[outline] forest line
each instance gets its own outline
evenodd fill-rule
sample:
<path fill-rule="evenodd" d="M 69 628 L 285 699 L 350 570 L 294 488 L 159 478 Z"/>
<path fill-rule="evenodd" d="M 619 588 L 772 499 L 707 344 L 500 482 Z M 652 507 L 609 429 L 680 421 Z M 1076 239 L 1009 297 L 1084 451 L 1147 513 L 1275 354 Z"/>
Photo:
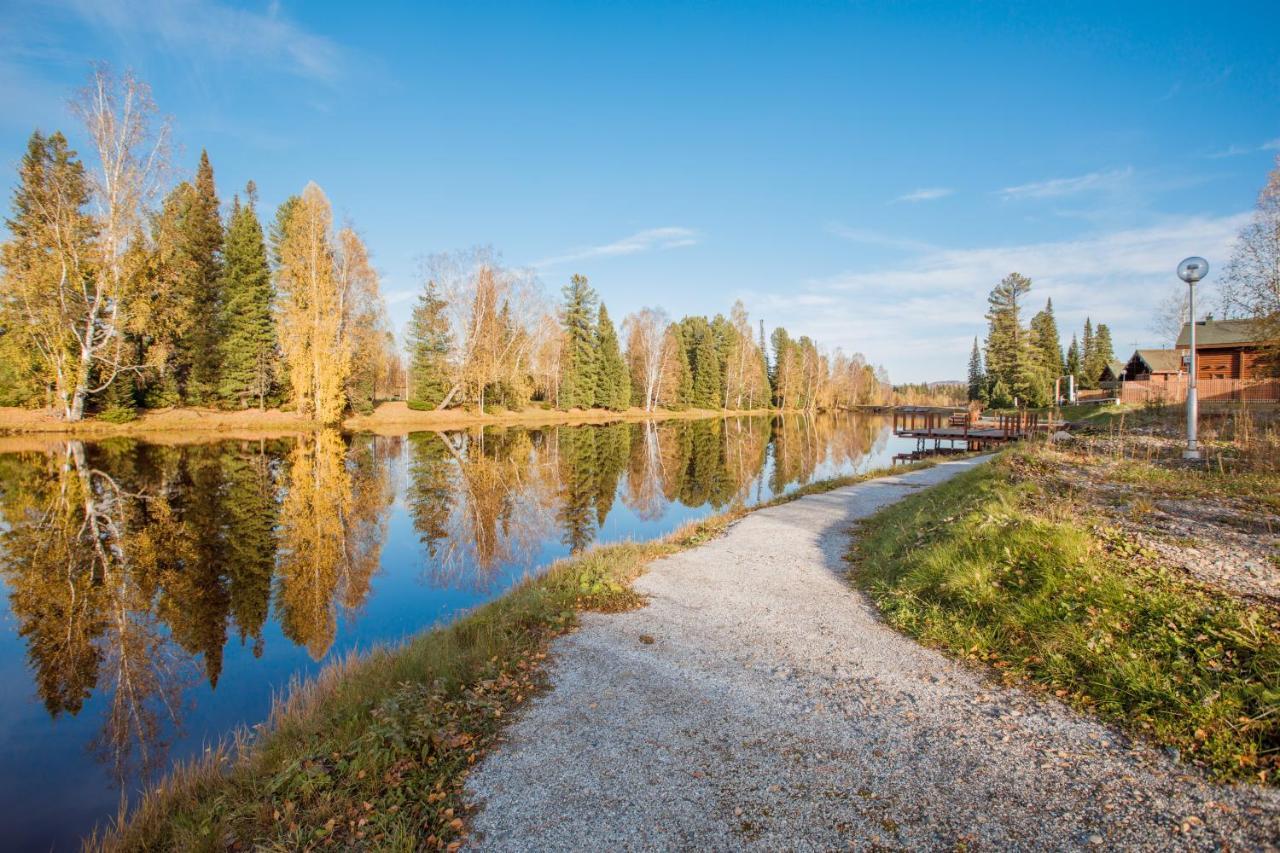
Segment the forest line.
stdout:
<path fill-rule="evenodd" d="M 599 294 L 582 275 L 573 275 L 553 305 L 535 271 L 506 267 L 491 248 L 434 254 L 423 261 L 423 286 L 401 345 L 391 326 L 370 251 L 354 226 L 335 224 L 331 202 L 315 182 L 282 202 L 265 228 L 252 181 L 223 208 L 207 151 L 202 151 L 195 174 L 162 192 L 169 170 L 172 129 L 160 118 L 144 81 L 99 67 L 72 106 L 92 150 L 83 161 L 61 132 L 33 132 L 21 162 L 0 257 L 0 405 L 53 409 L 70 424 L 90 416 L 121 424 L 148 410 L 201 407 L 238 411 L 277 408 L 325 425 L 372 410 L 378 401 L 403 398 L 414 409 L 522 410 L 532 404 L 559 410 L 826 410 L 891 403 L 896 397 L 885 372 L 858 353 L 828 352 L 811 338 L 753 324 L 740 300 L 725 315 L 672 318 L 660 308 L 642 308 L 615 324 Z M 932 392 L 922 385 L 907 392 L 913 402 Z"/>

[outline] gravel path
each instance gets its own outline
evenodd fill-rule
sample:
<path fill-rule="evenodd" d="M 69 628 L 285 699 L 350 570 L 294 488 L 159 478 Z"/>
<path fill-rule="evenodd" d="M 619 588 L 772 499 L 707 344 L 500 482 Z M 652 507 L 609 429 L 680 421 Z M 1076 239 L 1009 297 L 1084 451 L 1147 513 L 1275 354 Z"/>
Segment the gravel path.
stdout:
<path fill-rule="evenodd" d="M 850 523 L 916 490 L 980 463 L 971 459 L 865 483 L 752 513 L 717 540 L 656 562 L 635 586 L 652 597 L 648 607 L 619 615 L 585 615 L 581 630 L 554 643 L 551 691 L 534 700 L 508 732 L 506 742 L 474 771 L 467 786 L 477 805 L 471 845 L 489 850 L 660 849 L 1014 848 L 1273 849 L 1280 843 L 1280 791 L 1212 785 L 1159 751 L 1132 744 L 1115 731 L 1042 697 L 997 686 L 881 624 L 869 602 L 841 579 Z"/>

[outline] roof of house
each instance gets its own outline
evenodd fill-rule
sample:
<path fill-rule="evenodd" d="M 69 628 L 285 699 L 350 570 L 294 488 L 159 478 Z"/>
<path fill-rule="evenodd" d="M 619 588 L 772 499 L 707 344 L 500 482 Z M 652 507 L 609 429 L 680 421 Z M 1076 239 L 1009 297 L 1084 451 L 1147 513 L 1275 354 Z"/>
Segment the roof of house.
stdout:
<path fill-rule="evenodd" d="M 1109 371 L 1113 377 L 1120 377 L 1124 374 L 1126 367 L 1126 363 L 1121 361 L 1109 361 L 1104 369 L 1104 373 Z"/>
<path fill-rule="evenodd" d="M 1247 320 L 1206 320 L 1197 324 L 1196 335 L 1197 348 L 1204 346 L 1216 346 L 1258 343 L 1262 341 L 1263 337 L 1255 321 Z M 1190 324 L 1184 323 L 1176 345 L 1180 348 L 1189 348 Z"/>
<path fill-rule="evenodd" d="M 1140 349 L 1135 352 L 1135 356 L 1141 359 L 1146 365 L 1151 373 L 1178 373 L 1182 368 L 1182 354 L 1175 350 Z"/>

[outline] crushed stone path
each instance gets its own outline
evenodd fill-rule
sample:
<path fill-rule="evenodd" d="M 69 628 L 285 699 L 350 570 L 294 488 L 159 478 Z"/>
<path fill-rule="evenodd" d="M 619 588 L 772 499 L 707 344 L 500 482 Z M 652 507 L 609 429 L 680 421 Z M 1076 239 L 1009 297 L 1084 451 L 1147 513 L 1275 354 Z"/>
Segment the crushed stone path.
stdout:
<path fill-rule="evenodd" d="M 469 845 L 492 850 L 679 849 L 1221 849 L 1268 850 L 1280 846 L 1280 791 L 1215 785 L 1162 751 L 1145 746 L 1048 698 L 997 685 L 884 625 L 870 602 L 843 579 L 850 524 L 924 486 L 933 485 L 984 461 L 962 460 L 868 482 L 751 513 L 716 540 L 658 561 L 635 584 L 651 601 L 636 612 L 585 615 L 580 629 L 552 645 L 551 690 L 534 700 L 468 780 L 468 795 L 477 806 Z"/>

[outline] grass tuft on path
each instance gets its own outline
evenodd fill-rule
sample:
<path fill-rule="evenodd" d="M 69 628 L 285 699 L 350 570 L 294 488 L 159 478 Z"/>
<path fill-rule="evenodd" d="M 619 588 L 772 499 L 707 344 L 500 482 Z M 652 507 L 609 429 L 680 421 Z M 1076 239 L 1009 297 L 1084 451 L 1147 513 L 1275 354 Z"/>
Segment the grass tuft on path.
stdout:
<path fill-rule="evenodd" d="M 935 488 L 909 497 L 862 523 L 850 555 L 853 580 L 869 594 L 891 625 L 956 657 L 994 667 L 1008 682 L 1031 681 L 1074 705 L 1173 748 L 1220 779 L 1244 779 L 1276 784 L 1280 765 L 1280 615 L 1265 606 L 1248 604 L 1194 583 L 1106 534 L 1106 528 L 1061 511 L 1035 478 L 1036 450 L 1019 448 Z"/>

